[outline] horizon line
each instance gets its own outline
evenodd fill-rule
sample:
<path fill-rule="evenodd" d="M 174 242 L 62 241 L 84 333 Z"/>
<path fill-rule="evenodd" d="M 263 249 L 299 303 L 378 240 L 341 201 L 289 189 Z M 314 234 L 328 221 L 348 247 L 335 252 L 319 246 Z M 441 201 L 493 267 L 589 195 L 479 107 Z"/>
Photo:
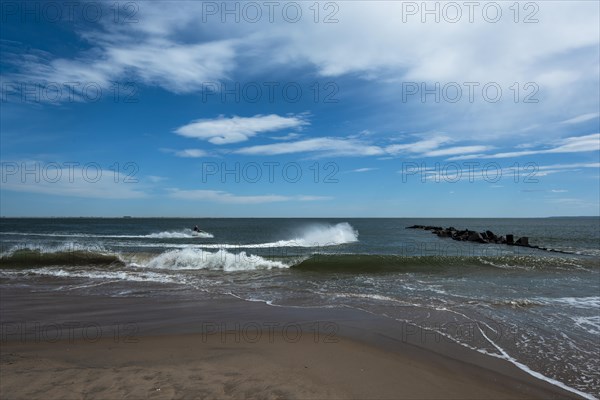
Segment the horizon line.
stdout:
<path fill-rule="evenodd" d="M 600 215 L 567 215 L 520 217 L 513 216 L 491 217 L 469 216 L 449 216 L 445 217 L 425 216 L 379 216 L 375 217 L 363 216 L 331 216 L 327 217 L 323 216 L 238 216 L 167 216 L 135 216 L 123 215 L 121 216 L 0 216 L 1 220 L 10 218 L 17 219 L 49 219 L 47 218 L 60 219 L 89 218 L 102 219 L 148 219 L 152 218 L 159 219 L 284 219 L 288 218 L 307 219 L 325 219 L 329 218 L 338 219 L 417 219 L 421 218 L 428 219 L 536 219 L 559 218 L 600 218 Z"/>

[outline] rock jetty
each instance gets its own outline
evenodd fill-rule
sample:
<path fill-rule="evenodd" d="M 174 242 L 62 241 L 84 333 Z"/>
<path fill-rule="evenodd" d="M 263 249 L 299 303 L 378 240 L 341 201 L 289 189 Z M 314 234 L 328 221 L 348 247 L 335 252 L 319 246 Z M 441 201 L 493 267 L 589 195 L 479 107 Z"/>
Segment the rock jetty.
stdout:
<path fill-rule="evenodd" d="M 420 229 L 430 231 L 439 237 L 448 238 L 459 241 L 466 241 L 485 244 L 503 244 L 513 246 L 518 246 L 531 248 L 554 252 L 571 254 L 567 252 L 531 245 L 529 243 L 529 238 L 525 236 L 515 239 L 514 234 L 508 234 L 500 236 L 489 230 L 481 232 L 469 230 L 460 230 L 453 227 L 444 228 L 442 227 L 422 225 L 413 225 L 405 228 L 407 229 Z"/>

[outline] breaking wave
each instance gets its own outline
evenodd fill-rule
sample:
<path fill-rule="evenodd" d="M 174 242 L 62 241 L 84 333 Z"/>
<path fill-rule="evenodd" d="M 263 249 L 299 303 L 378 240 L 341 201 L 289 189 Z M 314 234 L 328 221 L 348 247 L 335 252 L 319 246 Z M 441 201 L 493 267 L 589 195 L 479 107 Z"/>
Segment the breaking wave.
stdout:
<path fill-rule="evenodd" d="M 14 232 L 0 232 L 0 234 L 9 235 L 25 236 L 48 237 L 81 238 L 122 238 L 139 239 L 148 238 L 159 239 L 163 238 L 168 239 L 176 239 L 193 238 L 197 237 L 202 238 L 214 238 L 214 234 L 205 231 L 195 232 L 192 230 L 187 228 L 185 229 L 159 232 L 141 235 L 122 235 L 100 234 L 76 233 L 36 233 Z"/>
<path fill-rule="evenodd" d="M 38 246 L 26 247 L 16 246 L 0 254 L 0 267 L 9 267 L 24 268 L 36 266 L 57 265 L 97 265 L 124 264 L 119 254 L 112 253 L 105 250 L 102 246 L 92 245 L 85 245 L 69 242 L 53 246 Z"/>
<path fill-rule="evenodd" d="M 356 242 L 358 241 L 358 232 L 348 222 L 344 222 L 333 225 L 327 225 L 321 224 L 309 226 L 301 230 L 299 235 L 295 238 L 290 240 L 281 240 L 274 242 L 249 245 L 245 245 L 242 247 L 253 247 L 257 248 L 266 247 L 319 247 L 332 246 Z"/>
<path fill-rule="evenodd" d="M 143 265 L 142 266 L 150 268 L 176 270 L 194 270 L 198 269 L 221 270 L 228 272 L 235 271 L 244 271 L 260 269 L 285 268 L 290 266 L 280 261 L 269 260 L 259 256 L 242 252 L 235 254 L 224 250 L 220 250 L 216 252 L 208 252 L 190 248 L 185 249 L 168 251 L 159 255 Z"/>
<path fill-rule="evenodd" d="M 195 232 L 190 229 L 186 229 L 179 231 L 167 231 L 145 235 L 139 236 L 122 236 L 120 237 L 141 238 L 192 238 L 196 237 L 203 238 L 212 238 L 215 236 L 208 232 L 203 231 Z"/>

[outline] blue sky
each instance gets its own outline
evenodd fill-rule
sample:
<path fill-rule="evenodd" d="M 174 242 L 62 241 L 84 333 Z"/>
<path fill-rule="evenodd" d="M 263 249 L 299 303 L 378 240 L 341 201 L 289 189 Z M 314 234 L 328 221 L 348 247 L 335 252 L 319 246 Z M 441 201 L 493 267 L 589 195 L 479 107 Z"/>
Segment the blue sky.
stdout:
<path fill-rule="evenodd" d="M 460 3 L 429 2 L 424 10 L 421 2 L 230 2 L 226 7 L 220 2 L 2 2 L 0 52 L 2 180 L 0 202 L 2 216 L 190 216 L 445 217 L 538 217 L 558 215 L 599 215 L 600 192 L 600 42 L 598 2 L 476 2 L 472 9 Z"/>

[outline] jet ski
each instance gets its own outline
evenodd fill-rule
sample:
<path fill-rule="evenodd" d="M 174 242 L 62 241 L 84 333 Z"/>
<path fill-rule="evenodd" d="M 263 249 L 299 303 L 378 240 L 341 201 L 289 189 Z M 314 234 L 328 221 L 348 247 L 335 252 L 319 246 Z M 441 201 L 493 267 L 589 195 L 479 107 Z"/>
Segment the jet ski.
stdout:
<path fill-rule="evenodd" d="M 197 225 L 192 229 L 192 236 L 204 236 L 208 235 L 208 233 L 204 231 L 199 229 Z"/>

